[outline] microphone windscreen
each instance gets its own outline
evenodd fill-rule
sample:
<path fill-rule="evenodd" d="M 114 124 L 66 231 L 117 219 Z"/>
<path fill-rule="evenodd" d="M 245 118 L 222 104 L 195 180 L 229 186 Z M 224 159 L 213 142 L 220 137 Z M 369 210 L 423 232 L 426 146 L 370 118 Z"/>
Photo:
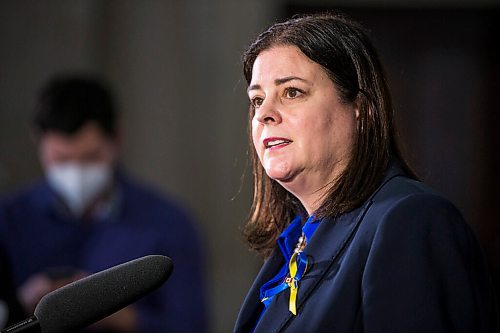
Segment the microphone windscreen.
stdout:
<path fill-rule="evenodd" d="M 34 313 L 38 320 L 42 333 L 56 333 L 71 332 L 87 326 L 106 317 L 136 301 L 148 293 L 161 286 L 169 277 L 173 269 L 173 263 L 169 257 L 158 255 L 149 255 L 108 269 L 94 274 L 58 289 L 44 296 L 37 305 Z"/>

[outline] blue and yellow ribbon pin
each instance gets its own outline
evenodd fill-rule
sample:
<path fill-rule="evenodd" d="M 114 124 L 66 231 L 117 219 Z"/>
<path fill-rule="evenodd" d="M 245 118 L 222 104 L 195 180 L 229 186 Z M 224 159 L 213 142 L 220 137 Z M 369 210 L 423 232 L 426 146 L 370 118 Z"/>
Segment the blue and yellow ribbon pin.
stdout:
<path fill-rule="evenodd" d="M 289 272 L 290 276 L 285 279 L 285 281 L 288 285 L 290 289 L 289 310 L 292 314 L 296 315 L 297 311 L 296 307 L 298 288 L 298 281 L 300 281 L 307 269 L 307 259 L 303 253 L 299 252 L 300 253 L 294 253 L 290 259 L 289 264 Z"/>

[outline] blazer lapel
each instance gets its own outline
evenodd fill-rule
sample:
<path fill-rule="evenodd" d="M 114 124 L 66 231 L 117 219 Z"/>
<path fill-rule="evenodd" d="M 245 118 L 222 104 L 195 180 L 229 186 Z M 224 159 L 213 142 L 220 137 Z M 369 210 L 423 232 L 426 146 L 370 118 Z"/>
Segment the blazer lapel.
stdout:
<path fill-rule="evenodd" d="M 333 218 L 322 221 L 309 243 L 304 251 L 308 258 L 308 263 L 312 266 L 301 281 L 298 293 L 297 307 L 299 312 L 301 307 L 314 290 L 316 286 L 325 276 L 328 272 L 332 273 L 332 266 L 338 263 L 339 258 L 354 236 L 367 210 L 371 204 L 371 201 L 367 201 L 363 206 L 351 212 L 342 215 L 336 219 Z"/>

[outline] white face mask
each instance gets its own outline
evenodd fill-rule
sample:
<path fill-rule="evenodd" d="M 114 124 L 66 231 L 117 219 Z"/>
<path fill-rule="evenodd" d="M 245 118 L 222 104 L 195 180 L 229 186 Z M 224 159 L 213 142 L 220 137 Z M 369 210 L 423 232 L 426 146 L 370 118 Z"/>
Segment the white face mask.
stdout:
<path fill-rule="evenodd" d="M 81 216 L 90 203 L 94 200 L 111 184 L 113 174 L 111 166 L 102 164 L 86 165 L 82 165 L 74 163 L 66 163 L 64 164 L 59 164 L 49 167 L 47 171 L 47 178 L 50 185 L 63 199 L 72 213 L 77 216 Z"/>

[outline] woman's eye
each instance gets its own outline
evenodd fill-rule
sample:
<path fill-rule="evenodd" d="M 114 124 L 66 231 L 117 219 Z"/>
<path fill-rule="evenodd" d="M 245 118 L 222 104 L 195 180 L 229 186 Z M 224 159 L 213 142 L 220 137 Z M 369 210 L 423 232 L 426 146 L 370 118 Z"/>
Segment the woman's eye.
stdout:
<path fill-rule="evenodd" d="M 300 96 L 303 92 L 300 90 L 296 88 L 290 87 L 285 90 L 285 97 L 288 98 L 292 99 Z"/>
<path fill-rule="evenodd" d="M 261 106 L 263 102 L 263 98 L 259 97 L 253 97 L 255 98 L 251 98 L 251 103 L 253 107 L 257 108 Z"/>

